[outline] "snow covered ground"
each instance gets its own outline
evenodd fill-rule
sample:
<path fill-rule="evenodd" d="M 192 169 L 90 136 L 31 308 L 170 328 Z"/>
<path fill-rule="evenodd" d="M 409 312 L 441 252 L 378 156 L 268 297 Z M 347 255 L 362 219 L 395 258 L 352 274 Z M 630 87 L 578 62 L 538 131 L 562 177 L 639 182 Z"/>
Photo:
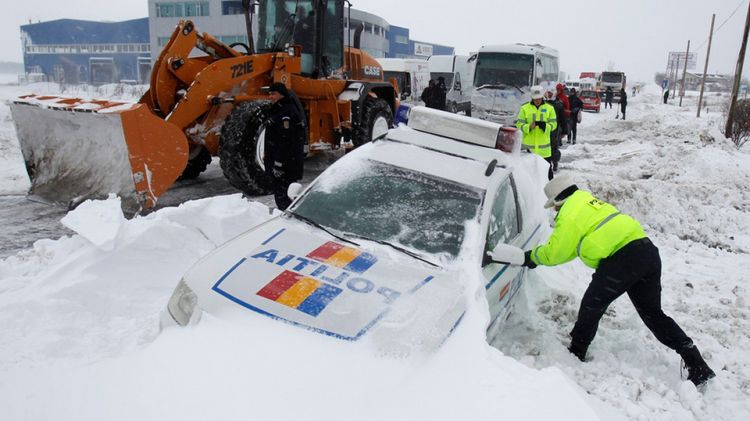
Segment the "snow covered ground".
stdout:
<path fill-rule="evenodd" d="M 663 301 L 665 309 L 689 333 L 718 375 L 703 394 L 680 378 L 679 357 L 658 343 L 641 323 L 627 298 L 620 298 L 605 315 L 589 354 L 592 360 L 582 364 L 565 350 L 580 299 L 592 272 L 577 262 L 556 268 L 537 268 L 507 326 L 488 347 L 483 336 L 488 312 L 476 296 L 467 296 L 471 310 L 440 351 L 433 355 L 413 354 L 405 358 L 382 354 L 365 342 L 346 343 L 260 317 L 240 326 L 207 316 L 195 327 L 158 332 L 158 317 L 182 273 L 194 262 L 220 244 L 270 216 L 267 206 L 233 195 L 197 200 L 131 220 L 122 219 L 116 199 L 85 203 L 62 220 L 76 234 L 42 241 L 0 262 L 0 418 L 16 420 L 286 419 L 429 420 L 481 419 L 584 420 L 737 420 L 750 418 L 750 353 L 747 273 L 750 266 L 750 163 L 748 147 L 738 152 L 718 131 L 721 121 L 717 97 L 709 97 L 709 113 L 696 120 L 693 96 L 686 98 L 683 108 L 660 104 L 659 87 L 648 87 L 630 101 L 627 121 L 614 120 L 614 110 L 585 114 L 579 133 L 579 144 L 565 148 L 560 171 L 570 171 L 585 187 L 642 221 L 663 258 Z M 28 186 L 8 113 L 0 114 L 0 194 L 22 193 Z"/>

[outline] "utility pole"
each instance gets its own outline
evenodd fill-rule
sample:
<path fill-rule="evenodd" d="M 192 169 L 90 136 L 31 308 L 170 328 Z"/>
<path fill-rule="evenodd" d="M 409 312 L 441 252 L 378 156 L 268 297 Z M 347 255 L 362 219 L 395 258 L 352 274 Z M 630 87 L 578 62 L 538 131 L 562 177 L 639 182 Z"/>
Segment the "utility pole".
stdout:
<path fill-rule="evenodd" d="M 711 22 L 709 39 L 706 56 L 703 75 L 702 76 L 701 86 L 698 105 L 697 115 L 698 119 L 700 116 L 703 98 L 705 84 L 711 48 L 713 31 L 714 27 L 715 17 L 715 13 L 712 16 Z"/>
<path fill-rule="evenodd" d="M 732 94 L 726 127 L 725 128 L 725 138 L 731 138 L 733 133 L 732 129 L 733 123 L 733 118 L 736 106 L 736 102 L 738 94 L 745 54 L 748 38 L 748 33 L 750 29 L 750 4 L 749 2 L 743 37 L 736 68 Z"/>
<path fill-rule="evenodd" d="M 687 48 L 686 51 L 685 62 L 683 70 L 682 80 L 681 84 L 680 99 L 679 104 L 680 108 L 682 106 L 682 102 L 685 92 L 685 88 L 686 72 L 689 54 L 690 44 L 690 40 L 688 40 Z"/>
<path fill-rule="evenodd" d="M 671 86 L 672 92 L 671 97 L 674 98 L 676 97 L 676 93 L 677 77 L 679 65 L 679 55 L 677 55 L 676 58 L 674 66 L 673 66 L 671 78 L 672 78 L 672 88 Z"/>

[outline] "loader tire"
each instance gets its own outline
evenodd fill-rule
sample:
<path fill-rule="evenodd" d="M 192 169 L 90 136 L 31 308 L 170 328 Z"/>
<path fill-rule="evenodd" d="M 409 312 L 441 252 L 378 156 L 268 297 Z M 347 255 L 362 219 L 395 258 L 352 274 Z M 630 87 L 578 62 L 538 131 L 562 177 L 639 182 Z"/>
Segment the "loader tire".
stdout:
<path fill-rule="evenodd" d="M 352 137 L 352 141 L 355 148 L 369 142 L 375 138 L 382 134 L 393 126 L 393 116 L 391 108 L 384 99 L 374 98 L 368 97 L 364 102 L 360 124 L 355 130 Z"/>
<path fill-rule="evenodd" d="M 200 147 L 193 152 L 192 150 L 186 166 L 181 175 L 177 181 L 196 179 L 200 174 L 206 170 L 212 159 L 210 152 L 203 147 Z"/>
<path fill-rule="evenodd" d="M 262 151 L 264 150 L 264 145 L 258 143 L 261 135 L 264 131 L 265 120 L 263 110 L 269 101 L 248 101 L 237 105 L 226 119 L 221 131 L 219 154 L 221 168 L 225 176 L 231 185 L 249 196 L 265 195 L 270 193 L 271 181 L 264 171 Z"/>

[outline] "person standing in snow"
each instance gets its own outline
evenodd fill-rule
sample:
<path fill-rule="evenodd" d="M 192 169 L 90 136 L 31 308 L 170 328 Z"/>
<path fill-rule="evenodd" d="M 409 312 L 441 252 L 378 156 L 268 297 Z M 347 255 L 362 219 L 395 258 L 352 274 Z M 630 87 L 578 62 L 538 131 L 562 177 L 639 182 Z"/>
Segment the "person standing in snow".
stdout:
<path fill-rule="evenodd" d="M 561 154 L 560 147 L 562 143 L 560 125 L 559 125 L 551 132 L 550 137 L 552 149 L 552 168 L 553 172 L 557 172 Z M 555 97 L 552 91 L 545 91 L 545 103 L 552 105 L 555 110 L 556 115 L 564 115 L 564 107 L 561 100 Z"/>
<path fill-rule="evenodd" d="M 564 109 L 564 114 L 558 114 L 558 126 L 560 130 L 561 135 L 560 140 L 563 136 L 567 138 L 567 143 L 570 143 L 571 139 L 570 134 L 570 120 L 571 108 L 567 97 L 564 91 L 565 88 L 563 84 L 559 83 L 556 86 L 556 98 L 562 102 Z"/>
<path fill-rule="evenodd" d="M 543 158 L 550 164 L 548 172 L 548 180 L 554 178 L 552 162 L 551 134 L 557 126 L 557 117 L 554 108 L 550 105 L 544 102 L 543 88 L 537 85 L 531 87 L 530 91 L 531 95 L 531 101 L 526 103 L 521 106 L 516 122 L 516 127 L 522 131 L 522 148 L 528 152 L 532 152 L 537 154 Z"/>
<path fill-rule="evenodd" d="M 668 103 L 669 93 L 669 89 L 665 90 L 663 97 L 663 103 L 666 104 Z"/>
<path fill-rule="evenodd" d="M 447 89 L 444 77 L 440 76 L 438 78 L 433 91 L 433 96 L 434 108 L 440 110 L 445 110 L 446 106 L 447 93 Z"/>
<path fill-rule="evenodd" d="M 422 92 L 420 98 L 425 104 L 426 107 L 431 108 L 437 108 L 434 106 L 435 102 L 435 92 L 437 88 L 435 86 L 435 81 L 431 79 L 428 83 L 428 87 L 425 88 Z"/>
<path fill-rule="evenodd" d="M 270 108 L 269 113 L 270 117 L 266 126 L 266 158 L 265 163 L 266 174 L 272 181 L 273 191 L 276 205 L 279 210 L 284 210 L 293 202 L 288 196 L 287 191 L 290 184 L 302 178 L 304 161 L 305 127 L 306 119 L 301 105 L 292 92 L 283 83 L 277 82 L 272 84 L 269 90 L 269 95 L 273 103 Z"/>
<path fill-rule="evenodd" d="M 533 269 L 539 265 L 553 266 L 565 263 L 579 257 L 583 263 L 595 270 L 590 283 L 582 298 L 577 320 L 570 334 L 571 340 L 568 350 L 583 362 L 589 346 L 596 334 L 599 322 L 609 305 L 622 294 L 627 293 L 642 320 L 660 342 L 677 352 L 683 359 L 688 371 L 688 380 L 699 386 L 715 375 L 691 340 L 672 318 L 664 313 L 661 306 L 661 261 L 657 247 L 647 237 L 640 223 L 633 218 L 620 212 L 612 205 L 598 199 L 588 192 L 580 190 L 568 174 L 562 174 L 545 185 L 544 192 L 548 199 L 544 206 L 548 208 L 554 207 L 557 212 L 554 229 L 546 244 L 538 246 L 525 252 L 524 266 Z"/>
<path fill-rule="evenodd" d="M 577 95 L 576 89 L 572 87 L 570 97 L 569 95 L 568 100 L 571 110 L 570 127 L 572 142 L 572 144 L 576 144 L 577 132 L 577 126 L 578 122 L 579 114 L 583 109 L 583 102 Z"/>
<path fill-rule="evenodd" d="M 613 91 L 612 89 L 609 85 L 606 89 L 605 94 L 605 108 L 606 110 L 607 106 L 611 109 L 612 109 L 613 95 Z"/>
<path fill-rule="evenodd" d="M 625 120 L 626 109 L 627 105 L 627 94 L 624 88 L 621 88 L 620 93 L 620 107 L 622 114 L 622 120 Z"/>

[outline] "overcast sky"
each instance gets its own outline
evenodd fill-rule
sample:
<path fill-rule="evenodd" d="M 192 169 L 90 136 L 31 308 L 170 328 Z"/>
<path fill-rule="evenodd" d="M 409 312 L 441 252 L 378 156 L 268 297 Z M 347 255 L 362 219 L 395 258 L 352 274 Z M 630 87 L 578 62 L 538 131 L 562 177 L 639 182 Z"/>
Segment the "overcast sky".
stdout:
<path fill-rule="evenodd" d="M 572 76 L 584 71 L 602 71 L 610 65 L 626 72 L 631 80 L 652 81 L 655 72 L 665 70 L 668 51 L 684 51 L 687 41 L 691 40 L 691 52 L 699 47 L 697 71 L 702 72 L 706 53 L 711 14 L 716 13 L 716 28 L 739 7 L 737 11 L 714 36 L 708 72 L 733 73 L 735 67 L 749 0 L 569 0 L 537 0 L 530 2 L 491 0 L 351 0 L 355 8 L 379 15 L 392 24 L 410 28 L 412 39 L 454 46 L 459 54 L 475 51 L 483 44 L 522 43 L 540 43 L 557 49 L 560 53 L 561 69 Z M 18 26 L 26 23 L 64 18 L 114 21 L 145 17 L 148 13 L 146 0 L 21 0 L 7 3 L 0 18 L 0 34 L 5 41 L 0 46 L 0 61 L 22 61 Z M 749 58 L 745 64 L 745 76 L 750 75 Z"/>

